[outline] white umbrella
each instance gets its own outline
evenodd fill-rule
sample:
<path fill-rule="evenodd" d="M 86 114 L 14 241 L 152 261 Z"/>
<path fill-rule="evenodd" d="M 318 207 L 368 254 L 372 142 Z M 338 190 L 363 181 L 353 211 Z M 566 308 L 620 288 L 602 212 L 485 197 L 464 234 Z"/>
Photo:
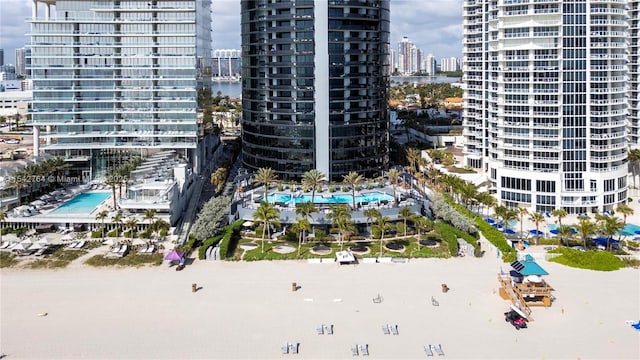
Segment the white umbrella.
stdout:
<path fill-rule="evenodd" d="M 15 243 L 15 244 L 9 247 L 9 249 L 14 250 L 24 250 L 27 248 L 21 243 Z"/>
<path fill-rule="evenodd" d="M 132 245 L 136 246 L 139 245 L 145 245 L 146 243 L 146 241 L 142 239 L 138 238 L 136 238 L 132 241 Z"/>
<path fill-rule="evenodd" d="M 2 236 L 3 240 L 3 241 L 14 242 L 18 242 L 19 240 L 19 239 L 16 234 L 10 233 L 9 233 Z"/>
<path fill-rule="evenodd" d="M 50 243 L 51 242 L 47 237 L 43 237 L 36 242 L 43 245 L 46 245 Z"/>
<path fill-rule="evenodd" d="M 30 239 L 32 238 L 27 238 L 23 240 L 19 243 L 21 244 L 28 245 L 28 244 L 32 244 L 34 242 Z"/>

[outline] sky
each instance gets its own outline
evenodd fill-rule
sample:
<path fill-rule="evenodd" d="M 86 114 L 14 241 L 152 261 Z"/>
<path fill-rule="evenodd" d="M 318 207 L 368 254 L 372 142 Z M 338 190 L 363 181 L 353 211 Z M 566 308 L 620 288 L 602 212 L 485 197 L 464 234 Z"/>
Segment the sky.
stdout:
<path fill-rule="evenodd" d="M 439 62 L 441 58 L 450 57 L 461 57 L 462 49 L 462 0 L 391 0 L 391 47 L 397 51 L 399 41 L 404 35 L 426 54 L 432 53 Z M 25 46 L 29 40 L 25 34 L 29 31 L 29 25 L 26 21 L 31 15 L 31 0 L 0 0 L 0 48 L 4 48 L 5 58 L 5 63 L 15 63 L 15 49 Z M 240 49 L 240 0 L 213 0 L 213 45 L 213 49 Z"/>

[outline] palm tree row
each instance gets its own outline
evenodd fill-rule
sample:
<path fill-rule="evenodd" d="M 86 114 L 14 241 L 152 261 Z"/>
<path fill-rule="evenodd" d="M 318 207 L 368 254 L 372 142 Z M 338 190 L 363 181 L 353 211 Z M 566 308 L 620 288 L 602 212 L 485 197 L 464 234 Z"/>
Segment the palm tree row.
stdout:
<path fill-rule="evenodd" d="M 17 192 L 18 204 L 20 206 L 22 197 L 21 190 L 25 188 L 30 188 L 30 194 L 32 194 L 37 190 L 47 190 L 58 187 L 62 184 L 59 180 L 63 170 L 69 166 L 62 157 L 51 157 L 35 163 L 29 164 L 23 168 L 18 170 L 10 179 L 10 185 L 16 188 Z"/>
<path fill-rule="evenodd" d="M 109 174 L 105 179 L 105 184 L 111 187 L 112 191 L 113 203 L 113 208 L 117 210 L 116 192 L 116 188 L 118 188 L 118 192 L 120 197 L 122 197 L 122 187 L 124 184 L 126 192 L 126 186 L 128 182 L 130 173 L 137 168 L 141 164 L 143 160 L 140 156 L 135 156 L 131 158 L 130 157 L 129 161 L 109 170 L 108 173 Z"/>
<path fill-rule="evenodd" d="M 158 236 L 161 231 L 170 229 L 170 224 L 162 219 L 155 217 L 157 211 L 153 209 L 145 209 L 143 220 L 148 220 L 147 230 L 152 234 Z M 112 223 L 116 225 L 116 238 L 118 238 L 123 224 L 125 229 L 132 235 L 137 230 L 139 224 L 137 219 L 132 217 L 128 219 L 124 219 L 122 212 L 118 211 L 110 219 Z M 105 241 L 105 228 L 104 223 L 110 213 L 106 209 L 96 214 L 96 220 L 101 221 L 102 240 Z"/>

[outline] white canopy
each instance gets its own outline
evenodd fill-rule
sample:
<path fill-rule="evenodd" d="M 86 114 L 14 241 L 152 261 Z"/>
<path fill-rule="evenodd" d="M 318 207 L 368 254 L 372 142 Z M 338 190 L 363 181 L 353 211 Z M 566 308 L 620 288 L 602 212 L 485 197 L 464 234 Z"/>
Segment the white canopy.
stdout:
<path fill-rule="evenodd" d="M 336 260 L 341 263 L 348 263 L 355 262 L 355 258 L 353 254 L 349 251 L 338 251 L 340 252 L 336 252 Z"/>

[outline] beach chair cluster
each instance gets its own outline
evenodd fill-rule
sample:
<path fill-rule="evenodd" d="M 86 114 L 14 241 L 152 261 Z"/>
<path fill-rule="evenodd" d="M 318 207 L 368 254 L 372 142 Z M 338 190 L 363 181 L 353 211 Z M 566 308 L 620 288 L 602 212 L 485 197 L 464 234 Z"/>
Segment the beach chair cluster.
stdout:
<path fill-rule="evenodd" d="M 286 342 L 281 346 L 282 354 L 298 354 L 300 344 L 297 342 Z"/>
<path fill-rule="evenodd" d="M 149 244 L 145 246 L 144 246 L 138 250 L 138 253 L 143 254 L 151 254 L 155 252 L 155 245 L 153 244 Z"/>
<path fill-rule="evenodd" d="M 75 241 L 68 245 L 67 248 L 69 250 L 77 250 L 81 249 L 85 246 L 86 242 L 87 241 Z"/>
<path fill-rule="evenodd" d="M 369 355 L 368 346 L 368 344 L 355 344 L 351 346 L 352 357 L 353 356 L 359 356 L 357 355 L 367 356 Z"/>
<path fill-rule="evenodd" d="M 395 335 L 399 335 L 398 328 L 397 324 L 383 324 L 382 326 L 382 330 L 385 335 L 389 335 L 391 334 Z"/>
<path fill-rule="evenodd" d="M 128 252 L 130 247 L 126 244 L 121 244 L 123 245 L 116 246 L 108 253 L 104 257 L 115 258 L 124 257 Z"/>
<path fill-rule="evenodd" d="M 427 356 L 433 356 L 435 351 L 438 355 L 439 356 L 444 356 L 444 353 L 442 349 L 442 345 L 440 344 L 435 345 L 433 344 L 427 344 L 425 345 L 424 346 L 424 350 Z"/>
<path fill-rule="evenodd" d="M 318 335 L 321 335 L 325 334 L 329 335 L 333 335 L 333 324 L 321 324 L 317 326 L 316 330 Z"/>

